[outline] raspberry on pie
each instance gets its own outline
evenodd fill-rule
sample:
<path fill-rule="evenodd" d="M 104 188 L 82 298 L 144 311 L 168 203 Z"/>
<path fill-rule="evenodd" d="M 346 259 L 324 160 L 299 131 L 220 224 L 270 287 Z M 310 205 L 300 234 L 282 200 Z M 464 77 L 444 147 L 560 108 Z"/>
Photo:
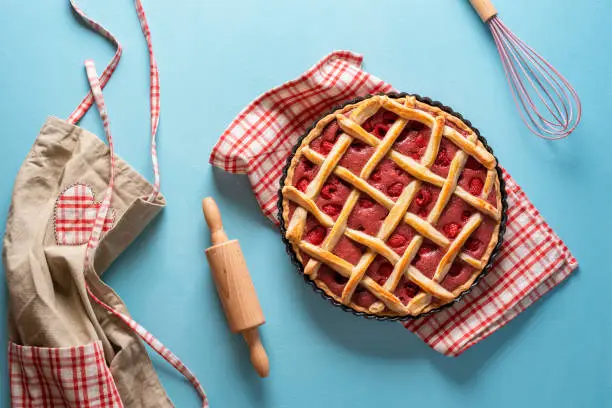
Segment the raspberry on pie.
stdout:
<path fill-rule="evenodd" d="M 476 132 L 453 114 L 412 95 L 373 95 L 344 106 L 321 118 L 302 139 L 287 164 L 286 176 L 282 181 L 281 221 L 286 242 L 302 266 L 305 275 L 329 297 L 356 311 L 378 316 L 401 317 L 417 316 L 452 302 L 470 287 L 487 266 L 499 241 L 504 208 L 502 191 L 496 159 L 483 143 Z M 313 164 L 307 179 L 304 175 L 304 161 Z"/>

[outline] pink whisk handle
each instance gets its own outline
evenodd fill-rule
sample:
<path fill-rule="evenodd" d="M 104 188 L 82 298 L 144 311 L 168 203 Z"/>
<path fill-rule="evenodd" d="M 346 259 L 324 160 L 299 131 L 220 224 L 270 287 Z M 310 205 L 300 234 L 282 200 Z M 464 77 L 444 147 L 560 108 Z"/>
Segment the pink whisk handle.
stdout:
<path fill-rule="evenodd" d="M 472 5 L 479 15 L 483 22 L 487 22 L 493 17 L 497 15 L 497 11 L 496 9 L 490 0 L 469 0 Z"/>

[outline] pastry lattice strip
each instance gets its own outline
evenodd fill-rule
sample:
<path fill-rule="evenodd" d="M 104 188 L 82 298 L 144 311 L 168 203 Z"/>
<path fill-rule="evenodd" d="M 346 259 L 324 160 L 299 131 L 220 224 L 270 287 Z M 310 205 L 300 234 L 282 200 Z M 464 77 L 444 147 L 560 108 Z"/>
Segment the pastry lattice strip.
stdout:
<path fill-rule="evenodd" d="M 361 284 L 383 302 L 375 302 L 369 309 L 373 312 L 381 311 L 384 304 L 393 311 L 417 313 L 430 303 L 432 295 L 443 300 L 450 300 L 455 296 L 440 285 L 457 256 L 471 266 L 482 270 L 484 260 L 478 260 L 459 252 L 472 232 L 476 230 L 482 221 L 481 215 L 476 213 L 468 220 L 455 239 L 451 241 L 438 231 L 434 226 L 453 193 L 472 206 L 495 219 L 499 219 L 500 212 L 485 200 L 496 182 L 495 158 L 477 143 L 477 137 L 472 131 L 467 138 L 445 125 L 445 116 L 433 116 L 415 108 L 415 98 L 406 98 L 404 106 L 385 96 L 378 96 L 357 107 L 348 118 L 340 113 L 334 116 L 343 132 L 326 158 L 308 147 L 303 147 L 302 152 L 306 159 L 320 166 L 320 170 L 303 193 L 292 186 L 285 186 L 283 190 L 285 197 L 299 205 L 289 223 L 286 237 L 313 258 L 306 265 L 304 271 L 314 279 L 322 259 L 331 268 L 349 279 L 342 293 L 341 300 L 344 304 L 349 304 L 357 285 Z M 386 155 L 415 179 L 405 187 L 396 203 L 366 181 L 371 173 Z M 346 226 L 348 218 L 361 194 L 366 194 L 390 211 L 375 238 Z M 392 150 L 393 144 L 409 120 L 416 120 L 432 128 L 430 139 L 424 155 L 419 162 Z M 319 209 L 314 201 L 328 178 L 333 173 L 353 187 L 336 221 Z M 416 268 L 410 265 L 423 241 L 423 236 L 446 250 L 432 279 L 427 278 Z M 458 180 L 469 154 L 488 169 L 486 181 L 480 196 L 475 197 L 457 185 Z M 426 221 L 407 211 L 422 180 L 442 189 L 438 198 Z M 375 147 L 375 151 L 363 168 L 359 176 L 337 165 L 354 139 Z M 446 137 L 461 148 L 452 160 L 447 178 L 440 177 L 429 169 L 437 156 L 442 136 Z M 360 126 L 382 107 L 396 114 L 398 118 L 381 140 L 373 136 Z M 401 257 L 386 245 L 385 241 L 402 220 L 414 229 L 416 233 Z M 331 252 L 343 234 L 367 249 L 355 266 Z M 307 213 L 311 213 L 321 225 L 331 229 L 320 247 L 302 240 Z M 382 255 L 395 267 L 382 287 L 364 274 L 377 254 Z M 403 275 L 423 290 L 405 306 L 393 293 Z"/>

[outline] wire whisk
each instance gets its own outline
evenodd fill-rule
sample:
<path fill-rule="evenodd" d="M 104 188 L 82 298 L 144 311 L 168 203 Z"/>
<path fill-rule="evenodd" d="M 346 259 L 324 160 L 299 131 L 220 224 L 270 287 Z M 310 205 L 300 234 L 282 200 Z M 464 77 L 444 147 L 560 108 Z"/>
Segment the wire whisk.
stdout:
<path fill-rule="evenodd" d="M 470 0 L 480 17 L 489 27 L 498 50 L 512 95 L 522 120 L 532 133 L 545 139 L 554 140 L 565 138 L 575 130 L 580 121 L 582 113 L 581 103 L 577 93 L 571 85 L 555 68 L 532 48 L 519 39 L 501 20 L 497 15 L 497 11 L 490 0 Z"/>

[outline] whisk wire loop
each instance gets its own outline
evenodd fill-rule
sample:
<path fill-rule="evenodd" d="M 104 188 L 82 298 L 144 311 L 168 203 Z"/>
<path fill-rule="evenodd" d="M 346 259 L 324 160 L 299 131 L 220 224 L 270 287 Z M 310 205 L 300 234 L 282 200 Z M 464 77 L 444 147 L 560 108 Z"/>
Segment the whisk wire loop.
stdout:
<path fill-rule="evenodd" d="M 577 93 L 567 80 L 546 60 L 532 48 L 517 37 L 498 17 L 494 16 L 487 21 L 502 61 L 503 66 L 513 97 L 521 118 L 530 131 L 540 137 L 551 140 L 563 139 L 575 130 L 581 118 L 582 110 L 580 100 Z"/>

